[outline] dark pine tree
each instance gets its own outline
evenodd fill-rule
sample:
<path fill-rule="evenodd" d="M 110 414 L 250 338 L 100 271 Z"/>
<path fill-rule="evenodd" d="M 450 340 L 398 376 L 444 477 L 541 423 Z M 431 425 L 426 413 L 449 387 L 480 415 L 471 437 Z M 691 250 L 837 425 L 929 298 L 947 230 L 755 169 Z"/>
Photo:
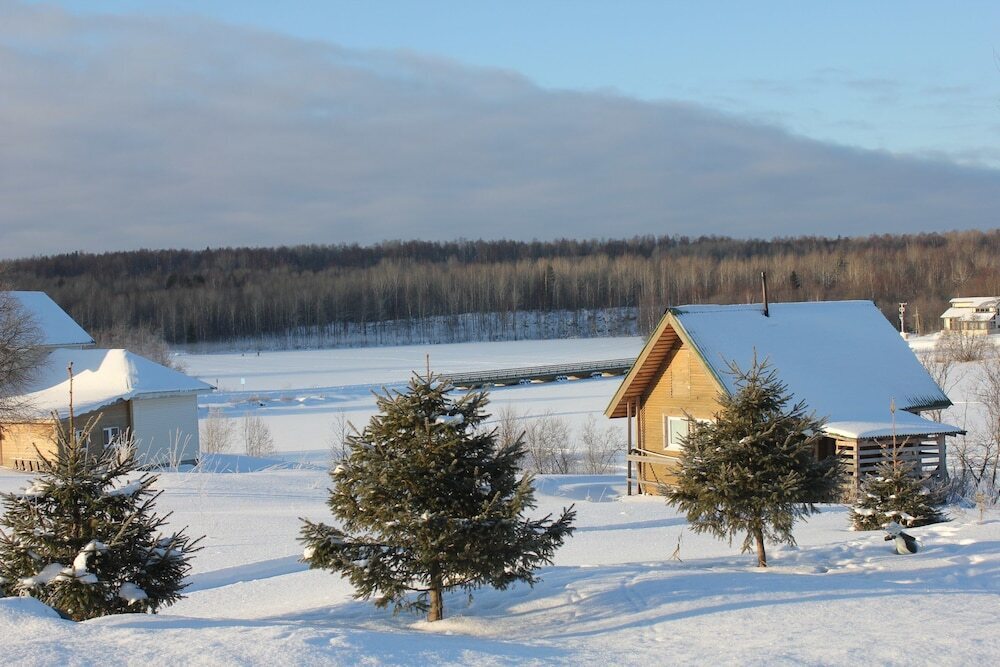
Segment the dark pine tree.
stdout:
<path fill-rule="evenodd" d="M 902 461 L 890 451 L 873 472 L 862 479 L 857 499 L 850 512 L 850 520 L 854 529 L 862 531 L 883 529 L 891 520 L 908 527 L 920 526 L 947 520 L 946 516 L 934 506 L 944 501 L 940 494 L 934 491 L 914 473 L 913 464 Z"/>
<path fill-rule="evenodd" d="M 200 547 L 182 532 L 165 535 L 161 532 L 169 515 L 157 516 L 152 510 L 159 493 L 150 489 L 157 477 L 142 473 L 129 482 L 128 477 L 138 471 L 133 457 L 120 455 L 117 449 L 107 448 L 100 454 L 91 453 L 85 443 L 94 424 L 88 424 L 79 435 L 75 432 L 71 410 L 68 428 L 56 427 L 57 454 L 52 458 L 43 458 L 39 475 L 23 493 L 3 494 L 4 514 L 0 521 L 0 595 L 30 595 L 56 609 L 63 616 L 77 621 L 112 614 L 155 611 L 180 599 L 191 554 Z"/>
<path fill-rule="evenodd" d="M 531 476 L 519 476 L 518 465 L 526 453 L 521 440 L 499 445 L 495 429 L 483 430 L 487 392 L 470 392 L 456 399 L 449 395 L 451 387 L 428 372 L 427 377 L 414 376 L 405 392 L 388 392 L 377 397 L 379 411 L 362 432 L 348 437 L 350 455 L 330 473 L 334 483 L 328 503 L 341 528 L 304 520 L 301 541 L 305 544 L 304 560 L 312 567 L 338 571 L 350 580 L 359 599 L 375 598 L 376 606 L 427 611 L 429 622 L 443 618 L 443 592 L 456 588 L 468 591 L 487 585 L 503 590 L 518 580 L 532 585 L 537 579 L 535 568 L 551 563 L 554 552 L 572 532 L 573 508 L 564 509 L 558 518 L 527 519 L 523 514 L 535 506 Z"/>
<path fill-rule="evenodd" d="M 835 456 L 817 461 L 815 453 L 823 422 L 806 412 L 804 402 L 795 403 L 773 368 L 755 358 L 751 367 L 745 371 L 730 363 L 730 371 L 736 378 L 737 392 L 720 398 L 721 408 L 714 422 L 694 424 L 685 442 L 675 485 L 666 491 L 668 501 L 686 514 L 693 530 L 732 541 L 737 534 L 746 534 L 741 548 L 744 553 L 756 548 L 758 566 L 767 567 L 765 540 L 795 545 L 792 527 L 796 520 L 817 512 L 814 503 L 833 499 L 840 489 L 841 469 Z"/>

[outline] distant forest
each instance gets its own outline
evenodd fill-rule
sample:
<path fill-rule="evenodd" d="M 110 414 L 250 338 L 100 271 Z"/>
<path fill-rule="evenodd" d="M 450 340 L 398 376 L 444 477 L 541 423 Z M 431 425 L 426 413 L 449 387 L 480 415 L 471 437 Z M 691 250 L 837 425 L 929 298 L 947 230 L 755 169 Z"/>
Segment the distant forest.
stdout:
<path fill-rule="evenodd" d="M 766 241 L 711 237 L 644 236 L 626 240 L 387 242 L 371 246 L 341 245 L 190 250 L 145 250 L 96 254 L 75 253 L 0 262 L 0 280 L 16 289 L 46 291 L 91 333 L 126 327 L 153 329 L 171 343 L 231 342 L 326 328 L 362 326 L 389 321 L 414 322 L 492 313 L 497 321 L 531 311 L 613 311 L 633 314 L 639 333 L 648 333 L 667 306 L 691 303 L 744 303 L 761 301 L 759 272 L 767 271 L 771 301 L 872 299 L 895 325 L 897 302 L 908 302 L 908 328 L 922 333 L 939 329 L 939 316 L 953 295 L 1000 295 L 1000 230 L 852 238 L 796 237 Z"/>

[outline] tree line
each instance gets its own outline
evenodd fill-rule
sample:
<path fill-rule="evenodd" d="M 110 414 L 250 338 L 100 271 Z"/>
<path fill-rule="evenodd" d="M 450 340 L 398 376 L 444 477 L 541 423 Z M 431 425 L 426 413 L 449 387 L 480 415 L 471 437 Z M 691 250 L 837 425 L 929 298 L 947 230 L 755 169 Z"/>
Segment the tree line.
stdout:
<path fill-rule="evenodd" d="M 395 241 L 366 246 L 350 244 L 262 248 L 207 248 L 203 250 L 136 250 L 94 254 L 78 252 L 0 262 L 0 275 L 16 289 L 45 290 L 89 331 L 98 333 L 123 326 L 153 329 L 173 344 L 235 341 L 313 329 L 391 321 L 415 322 L 471 314 L 617 309 L 638 318 L 639 333 L 649 332 L 666 306 L 708 302 L 739 303 L 760 301 L 760 271 L 768 271 L 771 301 L 872 299 L 894 323 L 898 302 L 908 302 L 908 327 L 920 331 L 935 331 L 948 299 L 956 295 L 1000 294 L 1000 230 L 846 238 L 802 237 L 766 240 L 720 237 L 646 236 L 623 240 L 489 241 Z"/>

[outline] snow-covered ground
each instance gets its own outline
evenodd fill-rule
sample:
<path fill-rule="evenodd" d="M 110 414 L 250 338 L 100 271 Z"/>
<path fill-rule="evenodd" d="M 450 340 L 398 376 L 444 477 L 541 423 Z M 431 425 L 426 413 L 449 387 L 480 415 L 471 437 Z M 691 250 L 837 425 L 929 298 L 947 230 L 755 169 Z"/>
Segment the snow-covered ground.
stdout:
<path fill-rule="evenodd" d="M 218 387 L 219 392 L 199 398 L 203 414 L 211 407 L 220 409 L 225 416 L 237 418 L 250 411 L 261 417 L 270 428 L 279 454 L 288 460 L 326 464 L 334 422 L 341 415 L 360 428 L 376 410 L 374 394 L 385 388 L 404 388 L 413 372 L 424 373 L 429 359 L 432 372 L 450 373 L 626 358 L 638 355 L 643 343 L 641 337 L 618 338 L 499 342 L 347 349 L 184 355 L 177 357 L 187 373 Z M 495 415 L 510 406 L 523 415 L 551 414 L 578 428 L 590 414 L 601 415 L 622 378 L 614 377 L 493 388 L 491 409 Z"/>
<path fill-rule="evenodd" d="M 795 530 L 798 547 L 771 547 L 768 570 L 756 569 L 753 558 L 724 543 L 690 532 L 684 519 L 657 498 L 625 497 L 621 476 L 542 476 L 536 482 L 541 515 L 575 502 L 578 527 L 536 586 L 445 596 L 446 620 L 431 625 L 414 615 L 394 615 L 352 598 L 350 585 L 331 573 L 307 570 L 299 560 L 299 517 L 328 520 L 326 471 L 313 466 L 291 467 L 286 461 L 325 462 L 330 423 L 341 412 L 360 425 L 374 409 L 371 388 L 405 382 L 410 370 L 424 368 L 427 351 L 434 369 L 443 372 L 630 356 L 640 349 L 638 338 L 481 344 L 182 357 L 188 372 L 225 390 L 204 400 L 233 415 L 254 408 L 273 428 L 282 462 L 218 456 L 204 471 L 161 474 L 158 511 L 174 511 L 171 524 L 208 537 L 196 557 L 187 598 L 156 616 L 118 616 L 72 624 L 29 599 L 0 599 L 0 647 L 3 664 L 495 664 L 993 664 L 1000 656 L 1000 511 L 988 510 L 982 523 L 977 510 L 950 507 L 951 522 L 910 530 L 923 544 L 914 556 L 896 556 L 881 533 L 850 532 L 844 506 L 829 506 Z M 494 408 L 509 404 L 526 414 L 554 413 L 575 423 L 603 409 L 620 380 L 613 378 L 500 388 L 493 392 Z M 16 490 L 28 483 L 25 475 L 0 470 L 0 490 Z"/>

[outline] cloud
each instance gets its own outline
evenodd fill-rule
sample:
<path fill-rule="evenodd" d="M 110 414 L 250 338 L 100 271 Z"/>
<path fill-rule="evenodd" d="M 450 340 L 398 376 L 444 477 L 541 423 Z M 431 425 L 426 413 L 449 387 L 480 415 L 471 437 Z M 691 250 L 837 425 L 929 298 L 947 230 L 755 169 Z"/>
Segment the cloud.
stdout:
<path fill-rule="evenodd" d="M 544 90 L 516 73 L 468 67 L 408 52 L 372 52 L 295 39 L 196 19 L 78 16 L 39 6 L 0 5 L 0 256 L 11 257 L 71 250 L 356 242 L 390 239 L 624 237 L 639 234 L 721 234 L 750 237 L 808 234 L 845 235 L 997 226 L 1000 172 L 822 144 L 690 104 L 637 101 L 610 94 Z"/>

